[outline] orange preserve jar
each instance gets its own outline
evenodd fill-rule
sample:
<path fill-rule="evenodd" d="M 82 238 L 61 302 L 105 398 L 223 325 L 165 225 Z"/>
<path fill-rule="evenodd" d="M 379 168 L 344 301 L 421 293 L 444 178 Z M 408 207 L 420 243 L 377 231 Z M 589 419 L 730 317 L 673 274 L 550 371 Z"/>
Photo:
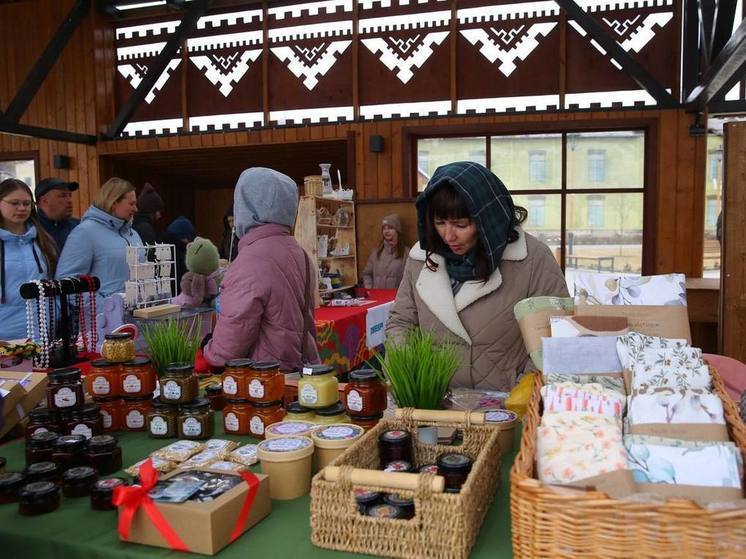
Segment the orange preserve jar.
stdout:
<path fill-rule="evenodd" d="M 85 388 L 87 393 L 94 397 L 115 397 L 119 395 L 120 389 L 120 364 L 101 359 L 90 362 L 91 367 L 90 371 L 85 377 Z"/>
<path fill-rule="evenodd" d="M 257 403 L 274 402 L 283 398 L 285 382 L 284 376 L 279 370 L 279 363 L 275 362 L 254 362 L 249 369 L 248 378 L 248 399 L 252 402 Z"/>
<path fill-rule="evenodd" d="M 225 369 L 222 375 L 222 387 L 224 395 L 228 399 L 248 399 L 249 395 L 248 383 L 251 372 L 251 368 L 254 363 L 251 359 L 242 358 L 227 361 L 225 365 Z"/>
<path fill-rule="evenodd" d="M 123 400 L 120 398 L 94 398 L 94 400 L 99 406 L 99 411 L 102 418 L 104 432 L 114 432 L 122 429 L 124 408 L 123 407 Z"/>
<path fill-rule="evenodd" d="M 122 396 L 127 398 L 140 397 L 151 397 L 156 387 L 156 374 L 153 366 L 151 362 L 148 358 L 138 357 L 122 364 L 122 372 L 120 376 L 120 392 Z"/>
<path fill-rule="evenodd" d="M 350 417 L 357 416 L 369 417 L 384 412 L 387 406 L 387 398 L 386 389 L 377 372 L 371 369 L 361 369 L 349 373 L 349 381 L 346 386 L 344 392 L 344 401 L 345 407 Z"/>
<path fill-rule="evenodd" d="M 227 433 L 239 435 L 247 435 L 251 434 L 250 425 L 251 416 L 253 415 L 254 408 L 247 399 L 228 399 L 222 411 L 223 415 L 224 431 Z"/>
<path fill-rule="evenodd" d="M 124 398 L 122 429 L 126 431 L 147 431 L 147 426 L 146 419 L 152 408 L 152 400 L 150 395 L 145 397 L 129 398 Z"/>
<path fill-rule="evenodd" d="M 253 403 L 253 409 L 249 423 L 251 436 L 262 439 L 265 438 L 265 429 L 270 425 L 282 421 L 286 415 L 286 411 L 282 407 L 282 402 L 278 399 L 277 401 L 262 403 Z"/>

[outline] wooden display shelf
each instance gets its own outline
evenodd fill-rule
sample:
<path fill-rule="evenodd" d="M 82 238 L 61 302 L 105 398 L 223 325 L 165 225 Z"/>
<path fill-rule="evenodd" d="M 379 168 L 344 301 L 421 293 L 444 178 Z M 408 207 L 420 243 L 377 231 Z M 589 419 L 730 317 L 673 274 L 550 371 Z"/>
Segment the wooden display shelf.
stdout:
<path fill-rule="evenodd" d="M 346 285 L 341 287 L 329 289 L 321 290 L 320 291 L 321 294 L 327 294 L 346 290 L 351 289 L 355 287 L 355 285 Z"/>

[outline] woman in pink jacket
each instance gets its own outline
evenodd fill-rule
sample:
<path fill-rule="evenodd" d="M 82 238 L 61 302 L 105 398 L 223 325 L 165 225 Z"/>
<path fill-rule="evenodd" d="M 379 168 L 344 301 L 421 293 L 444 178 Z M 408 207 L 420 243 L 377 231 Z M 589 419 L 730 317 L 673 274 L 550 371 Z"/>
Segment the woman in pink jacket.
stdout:
<path fill-rule="evenodd" d="M 283 372 L 297 371 L 305 363 L 319 363 L 319 356 L 315 341 L 314 300 L 317 284 L 312 263 L 291 233 L 298 207 L 298 191 L 294 181 L 285 175 L 270 169 L 257 167 L 247 169 L 240 175 L 234 193 L 234 213 L 236 234 L 239 239 L 237 256 L 228 269 L 221 287 L 221 308 L 212 337 L 203 347 L 204 358 L 212 367 L 223 367 L 228 360 L 247 357 L 259 361 L 278 361 Z"/>

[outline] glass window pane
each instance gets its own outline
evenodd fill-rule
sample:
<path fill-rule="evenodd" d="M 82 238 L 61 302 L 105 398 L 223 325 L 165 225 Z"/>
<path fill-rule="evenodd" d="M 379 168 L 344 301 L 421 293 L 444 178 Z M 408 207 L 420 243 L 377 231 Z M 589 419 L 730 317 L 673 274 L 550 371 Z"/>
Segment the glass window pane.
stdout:
<path fill-rule="evenodd" d="M 449 163 L 460 161 L 471 161 L 486 165 L 486 137 L 468 137 L 464 138 L 430 138 L 417 140 L 417 175 L 418 191 L 422 191 L 437 167 Z"/>
<path fill-rule="evenodd" d="M 561 149 L 561 134 L 547 135 L 538 134 L 534 135 L 504 136 L 491 136 L 491 169 L 503 182 L 511 190 L 532 190 L 555 189 L 561 188 L 561 174 L 562 170 Z"/>
<path fill-rule="evenodd" d="M 720 276 L 721 253 L 720 241 L 718 231 L 718 220 L 721 210 L 723 187 L 723 136 L 711 135 L 707 139 L 707 170 L 705 190 L 705 216 L 703 258 L 703 277 L 709 277 L 716 278 Z"/>
<path fill-rule="evenodd" d="M 20 180 L 27 184 L 33 192 L 35 188 L 35 164 L 33 159 L 29 160 L 0 160 L 0 181 L 10 178 L 15 178 Z"/>
<path fill-rule="evenodd" d="M 612 131 L 610 132 L 572 133 L 567 135 L 567 188 L 644 188 L 644 131 Z"/>
<path fill-rule="evenodd" d="M 561 195 L 513 195 L 512 197 L 515 205 L 523 207 L 528 210 L 528 216 L 522 227 L 527 232 L 535 236 L 539 240 L 549 246 L 559 263 L 560 256 L 561 226 Z"/>

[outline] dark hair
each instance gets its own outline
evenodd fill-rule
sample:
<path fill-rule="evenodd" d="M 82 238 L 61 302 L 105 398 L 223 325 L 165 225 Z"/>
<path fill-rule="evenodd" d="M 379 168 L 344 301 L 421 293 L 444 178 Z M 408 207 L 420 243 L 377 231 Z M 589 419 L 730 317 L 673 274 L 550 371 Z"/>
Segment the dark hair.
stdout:
<path fill-rule="evenodd" d="M 22 181 L 14 178 L 10 178 L 0 182 L 0 200 L 2 200 L 10 194 L 18 190 L 25 191 L 29 196 L 32 202 L 30 215 L 27 221 L 32 223 L 35 226 L 37 234 L 37 242 L 45 259 L 47 266 L 47 272 L 50 278 L 54 277 L 56 267 L 58 258 L 56 243 L 43 227 L 36 217 L 36 211 L 31 190 L 28 185 Z M 5 226 L 0 216 L 0 226 Z"/>

